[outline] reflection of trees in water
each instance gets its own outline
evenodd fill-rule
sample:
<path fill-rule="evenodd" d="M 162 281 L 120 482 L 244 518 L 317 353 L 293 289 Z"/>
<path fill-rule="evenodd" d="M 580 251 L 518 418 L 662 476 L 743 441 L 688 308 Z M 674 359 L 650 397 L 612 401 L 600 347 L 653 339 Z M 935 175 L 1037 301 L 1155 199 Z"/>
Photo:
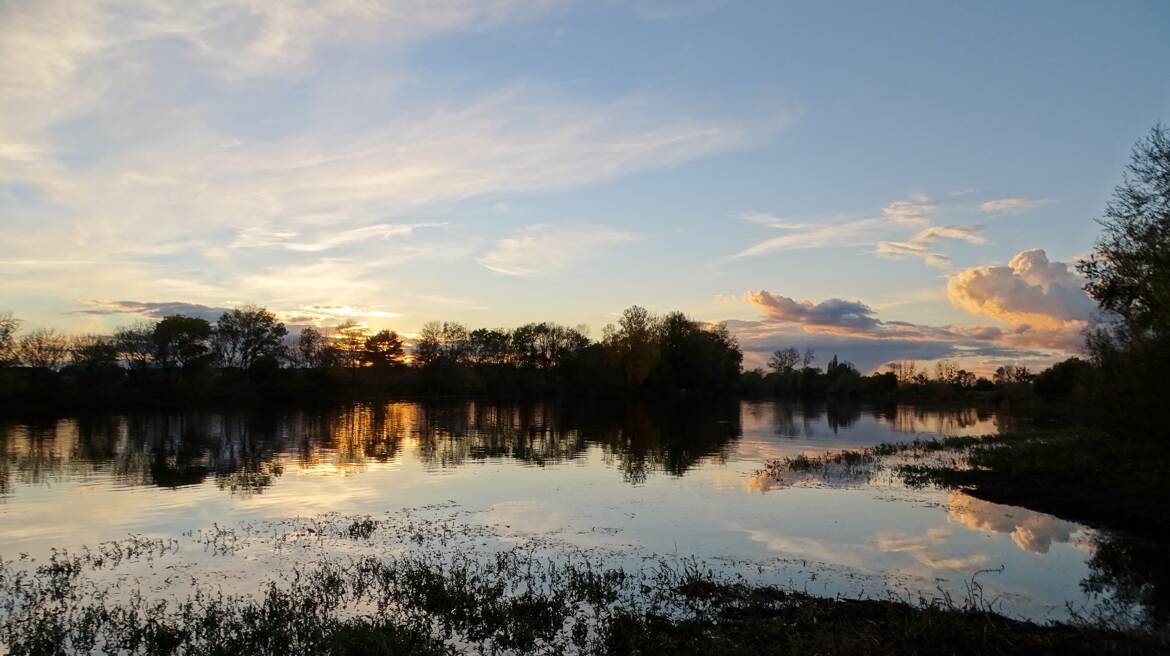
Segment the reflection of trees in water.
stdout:
<path fill-rule="evenodd" d="M 555 405 L 543 403 L 516 405 L 469 402 L 465 403 L 432 403 L 424 406 L 417 434 L 419 460 L 431 467 L 450 467 L 490 458 L 509 458 L 536 465 L 552 464 L 577 457 L 586 446 L 579 431 L 559 420 Z"/>
<path fill-rule="evenodd" d="M 1121 612 L 1134 608 L 1138 609 L 1138 617 L 1134 618 L 1138 623 L 1158 629 L 1166 629 L 1170 623 L 1170 562 L 1167 558 L 1164 541 L 1136 538 L 1130 535 L 1116 532 L 1103 532 L 1094 539 L 1094 554 L 1089 561 L 1090 575 L 1080 584 L 1085 591 L 1109 603 Z"/>
<path fill-rule="evenodd" d="M 874 416 L 885 421 L 893 431 L 901 433 L 928 433 L 951 434 L 968 430 L 981 424 L 986 425 L 985 432 L 995 432 L 997 426 L 991 423 L 992 418 L 998 418 L 993 409 L 984 407 L 934 408 L 908 405 L 878 407 L 874 409 Z"/>
<path fill-rule="evenodd" d="M 742 434 L 738 405 L 685 405 L 664 407 L 651 405 L 630 404 L 614 414 L 595 414 L 578 419 L 589 441 L 601 443 L 605 451 L 605 460 L 621 469 L 626 480 L 632 483 L 643 483 L 650 472 L 659 470 L 679 477 L 703 460 L 725 461 L 730 444 Z"/>
<path fill-rule="evenodd" d="M 784 437 L 817 437 L 818 428 L 824 425 L 835 435 L 855 424 L 862 415 L 862 407 L 855 403 L 841 402 L 826 404 L 817 404 L 795 405 L 788 403 L 777 402 L 773 407 L 772 422 L 773 432 Z"/>
<path fill-rule="evenodd" d="M 620 467 L 628 481 L 641 481 L 654 469 L 680 475 L 705 457 L 724 458 L 728 442 L 739 435 L 738 407 L 654 408 L 642 405 L 580 407 L 547 403 L 503 404 L 480 402 L 436 402 L 432 403 L 358 403 L 325 410 L 278 413 L 187 413 L 117 417 L 55 422 L 42 425 L 0 427 L 0 492 L 10 494 L 14 485 L 35 485 L 57 478 L 81 478 L 102 471 L 120 484 L 177 487 L 213 480 L 219 487 L 237 493 L 258 493 L 275 481 L 289 466 L 354 470 L 373 462 L 389 462 L 398 458 L 408 440 L 416 443 L 418 459 L 430 467 L 452 467 L 490 458 L 507 458 L 539 466 L 577 458 L 592 444 L 602 445 L 606 459 Z"/>

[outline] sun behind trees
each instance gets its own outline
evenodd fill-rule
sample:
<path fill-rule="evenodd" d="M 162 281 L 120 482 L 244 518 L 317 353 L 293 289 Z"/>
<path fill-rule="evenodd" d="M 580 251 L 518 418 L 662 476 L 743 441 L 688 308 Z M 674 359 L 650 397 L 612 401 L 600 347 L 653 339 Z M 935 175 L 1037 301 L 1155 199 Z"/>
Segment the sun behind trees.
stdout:
<path fill-rule="evenodd" d="M 294 338 L 272 312 L 254 305 L 227 311 L 214 322 L 201 318 L 175 315 L 118 329 L 110 336 L 67 336 L 41 329 L 18 335 L 20 322 L 9 314 L 0 318 L 0 404 L 15 408 L 68 408 L 76 405 L 145 404 L 366 395 L 438 395 L 546 396 L 569 392 L 579 395 L 618 396 L 718 397 L 738 393 L 742 355 L 736 342 L 723 326 L 702 324 L 676 312 L 658 318 L 637 305 L 625 311 L 617 325 L 607 327 L 602 341 L 592 342 L 585 327 L 570 327 L 548 322 L 527 324 L 513 329 L 469 329 L 454 322 L 429 322 L 411 342 L 390 329 L 373 333 L 352 321 L 330 328 L 304 327 Z"/>

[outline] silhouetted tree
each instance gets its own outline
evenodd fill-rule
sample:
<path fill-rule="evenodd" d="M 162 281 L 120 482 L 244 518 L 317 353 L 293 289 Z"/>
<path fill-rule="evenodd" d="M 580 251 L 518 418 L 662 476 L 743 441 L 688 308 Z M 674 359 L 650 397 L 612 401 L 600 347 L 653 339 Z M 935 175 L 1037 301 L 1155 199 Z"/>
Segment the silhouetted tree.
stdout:
<path fill-rule="evenodd" d="M 797 364 L 801 363 L 801 354 L 796 348 L 789 348 L 774 351 L 768 361 L 768 366 L 773 370 L 779 373 L 788 373 L 794 371 Z"/>
<path fill-rule="evenodd" d="M 154 359 L 165 369 L 176 367 L 185 368 L 208 361 L 211 353 L 210 341 L 212 330 L 210 323 L 204 319 L 179 315 L 165 317 L 155 326 L 152 335 L 152 341 L 154 345 Z"/>
<path fill-rule="evenodd" d="M 10 312 L 0 314 L 0 366 L 4 366 L 12 364 L 17 361 L 16 336 L 20 323 Z"/>
<path fill-rule="evenodd" d="M 1076 357 L 1072 357 L 1055 364 L 1036 375 L 1033 382 L 1036 393 L 1045 397 L 1069 397 L 1080 387 L 1088 385 L 1093 374 L 1093 367 L 1089 362 Z"/>
<path fill-rule="evenodd" d="M 1136 145 L 1122 183 L 1117 187 L 1101 221 L 1104 230 L 1089 258 L 1079 263 L 1078 267 L 1088 280 L 1085 289 L 1106 310 L 1116 313 L 1125 325 L 1125 339 L 1139 341 L 1164 338 L 1170 333 L 1170 133 L 1159 124 Z"/>
<path fill-rule="evenodd" d="M 116 366 L 120 358 L 120 354 L 117 342 L 113 337 L 93 335 L 85 335 L 72 338 L 69 348 L 69 360 L 72 365 L 92 371 L 98 369 Z"/>
<path fill-rule="evenodd" d="M 328 346 L 326 339 L 319 330 L 314 327 L 310 326 L 302 329 L 297 338 L 296 351 L 297 360 L 301 366 L 308 368 L 321 368 L 324 364 L 324 354 Z"/>
<path fill-rule="evenodd" d="M 377 367 L 386 367 L 401 364 L 405 355 L 404 345 L 403 341 L 395 331 L 383 330 L 366 338 L 362 357 L 364 364 Z"/>
<path fill-rule="evenodd" d="M 1164 390 L 1170 365 L 1170 132 L 1158 124 L 1135 146 L 1122 183 L 1117 186 L 1101 220 L 1104 230 L 1091 256 L 1077 265 L 1088 280 L 1085 290 L 1116 319 L 1108 329 L 1099 330 L 1089 336 L 1088 347 L 1099 374 L 1097 389 L 1100 406 L 1105 409 L 1107 423 L 1116 431 L 1135 436 L 1170 438 L 1170 426 L 1160 419 L 1164 404 Z"/>
<path fill-rule="evenodd" d="M 606 343 L 615 357 L 624 375 L 627 387 L 633 388 L 641 385 L 650 374 L 656 364 L 659 355 L 656 342 L 658 326 L 657 321 L 646 309 L 639 306 L 632 306 L 624 311 L 617 327 L 607 326 L 606 333 Z"/>
<path fill-rule="evenodd" d="M 343 366 L 352 370 L 362 367 L 367 334 L 366 327 L 351 320 L 334 327 L 333 347 L 336 351 L 339 363 Z"/>
<path fill-rule="evenodd" d="M 271 311 L 255 306 L 246 306 L 223 313 L 217 321 L 214 331 L 215 350 L 224 366 L 249 369 L 261 362 L 276 363 L 284 356 L 284 339 L 287 334 L 287 329 Z"/>
<path fill-rule="evenodd" d="M 467 330 L 462 324 L 445 322 L 428 322 L 422 328 L 414 350 L 414 358 L 422 366 L 441 364 L 447 366 L 463 362 L 468 358 L 470 351 L 470 338 Z"/>
<path fill-rule="evenodd" d="M 17 348 L 19 360 L 27 366 L 55 371 L 59 369 L 68 355 L 68 338 L 51 329 L 37 329 L 19 337 Z"/>
<path fill-rule="evenodd" d="M 474 363 L 481 365 L 502 365 L 512 362 L 514 354 L 511 332 L 503 329 L 477 329 L 469 332 L 469 356 Z"/>
<path fill-rule="evenodd" d="M 113 338 L 117 349 L 119 359 L 124 362 L 132 369 L 142 369 L 148 367 L 154 360 L 156 348 L 154 338 L 156 324 L 148 321 L 143 321 L 134 325 L 121 327 L 115 330 Z"/>

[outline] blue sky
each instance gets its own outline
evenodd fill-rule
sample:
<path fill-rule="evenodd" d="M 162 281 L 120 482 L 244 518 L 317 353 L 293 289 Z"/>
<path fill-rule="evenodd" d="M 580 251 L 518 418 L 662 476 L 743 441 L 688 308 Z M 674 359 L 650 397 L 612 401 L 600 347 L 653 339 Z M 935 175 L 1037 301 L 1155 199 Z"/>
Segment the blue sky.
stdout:
<path fill-rule="evenodd" d="M 94 332 L 172 310 L 207 311 L 252 302 L 269 306 L 291 323 L 331 325 L 348 317 L 410 333 L 431 318 L 497 327 L 547 319 L 600 329 L 630 303 L 730 323 L 754 362 L 773 347 L 790 345 L 840 353 L 869 370 L 895 358 L 956 357 L 982 369 L 1004 360 L 1040 364 L 1069 352 L 1094 318 L 1067 263 L 1091 250 L 1099 215 L 1136 139 L 1170 114 L 1170 6 L 1163 2 L 886 3 L 462 1 L 367 0 L 321 4 L 151 2 L 10 2 L 0 6 L 0 307 L 33 325 Z"/>

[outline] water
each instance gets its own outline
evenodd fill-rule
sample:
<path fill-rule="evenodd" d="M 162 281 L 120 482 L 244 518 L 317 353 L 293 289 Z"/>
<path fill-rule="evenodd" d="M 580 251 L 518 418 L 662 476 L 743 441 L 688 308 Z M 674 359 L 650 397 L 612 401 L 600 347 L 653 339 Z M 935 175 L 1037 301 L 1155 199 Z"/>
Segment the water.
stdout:
<path fill-rule="evenodd" d="M 762 403 L 680 408 L 554 404 L 516 405 L 474 402 L 358 403 L 325 409 L 268 413 L 199 413 L 71 419 L 38 424 L 0 424 L 0 557 L 43 556 L 55 547 L 75 548 L 133 534 L 167 539 L 215 526 L 266 525 L 328 513 L 380 516 L 411 508 L 472 526 L 494 527 L 503 542 L 534 538 L 622 555 L 629 561 L 660 555 L 693 557 L 730 566 L 751 577 L 824 595 L 925 597 L 964 596 L 976 580 L 1003 613 L 1040 620 L 1067 618 L 1071 612 L 1098 612 L 1124 596 L 1108 586 L 1090 595 L 1082 583 L 1100 572 L 1095 556 L 1104 537 L 1080 525 L 1028 510 L 985 502 L 955 491 L 907 488 L 887 477 L 773 477 L 761 471 L 769 459 L 939 435 L 994 433 L 1026 422 L 987 411 L 907 407 L 831 408 Z M 262 557 L 240 571 L 282 566 Z"/>

